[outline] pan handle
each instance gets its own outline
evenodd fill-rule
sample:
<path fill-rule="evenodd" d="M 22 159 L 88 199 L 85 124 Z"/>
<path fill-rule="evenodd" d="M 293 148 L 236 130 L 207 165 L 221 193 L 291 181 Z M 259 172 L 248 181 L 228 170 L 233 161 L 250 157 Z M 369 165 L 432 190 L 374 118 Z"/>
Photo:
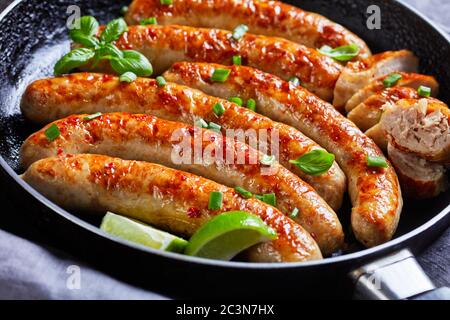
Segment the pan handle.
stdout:
<path fill-rule="evenodd" d="M 450 299 L 450 289 L 446 288 L 436 289 L 434 285 L 417 262 L 414 256 L 408 249 L 404 249 L 395 253 L 367 264 L 351 272 L 350 275 L 355 284 L 355 289 L 354 298 L 359 299 L 390 300 L 412 299 L 423 300 L 446 300 Z"/>

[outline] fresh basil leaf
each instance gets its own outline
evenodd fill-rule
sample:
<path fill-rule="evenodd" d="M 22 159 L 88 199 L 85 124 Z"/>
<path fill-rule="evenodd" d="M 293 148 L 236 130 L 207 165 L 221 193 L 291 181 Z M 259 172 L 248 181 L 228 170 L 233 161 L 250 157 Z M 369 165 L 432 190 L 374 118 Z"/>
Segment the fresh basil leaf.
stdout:
<path fill-rule="evenodd" d="M 99 27 L 99 23 L 98 22 L 94 17 L 90 16 L 84 16 L 80 18 L 75 20 L 74 23 L 75 26 L 79 26 L 79 28 L 74 28 L 70 31 L 77 31 L 82 34 L 89 37 L 91 36 L 95 36 L 97 32 Z"/>
<path fill-rule="evenodd" d="M 90 47 L 98 47 L 99 41 L 95 36 L 99 28 L 99 24 L 95 18 L 91 16 L 84 16 L 74 21 L 74 25 L 79 26 L 78 28 L 75 28 L 69 31 L 69 35 L 72 40 L 76 43 L 82 44 L 83 46 Z"/>
<path fill-rule="evenodd" d="M 136 74 L 135 74 L 132 72 L 127 72 L 123 74 L 119 77 L 120 82 L 126 82 L 130 83 L 136 80 L 137 78 Z"/>
<path fill-rule="evenodd" d="M 71 51 L 62 57 L 56 64 L 54 68 L 54 74 L 59 75 L 67 73 L 73 69 L 83 65 L 90 61 L 95 55 L 94 50 L 89 48 L 79 48 Z"/>
<path fill-rule="evenodd" d="M 107 43 L 117 40 L 122 34 L 128 30 L 128 26 L 123 18 L 119 18 L 109 22 L 104 30 L 100 36 L 100 40 Z"/>
<path fill-rule="evenodd" d="M 89 37 L 81 34 L 73 34 L 72 33 L 71 38 L 75 43 L 78 43 L 86 47 L 91 48 L 98 48 L 100 44 L 100 42 L 97 38 L 93 37 Z"/>
<path fill-rule="evenodd" d="M 335 159 L 335 156 L 323 150 L 314 150 L 300 157 L 296 160 L 291 160 L 290 163 L 294 164 L 304 172 L 308 174 L 313 176 L 317 176 L 327 172 L 331 167 Z"/>
<path fill-rule="evenodd" d="M 97 50 L 96 51 L 96 58 L 100 60 L 111 60 L 115 58 L 123 58 L 123 54 L 121 50 L 116 47 L 115 45 L 109 43 L 104 45 L 103 45 Z"/>
<path fill-rule="evenodd" d="M 151 64 L 147 58 L 139 52 L 131 50 L 122 50 L 123 58 L 115 58 L 110 61 L 111 66 L 117 74 L 122 74 L 129 71 L 134 73 L 138 76 L 143 77 L 149 76 L 153 73 L 153 69 Z"/>
<path fill-rule="evenodd" d="M 354 44 L 350 44 L 350 45 L 338 47 L 333 49 L 331 47 L 327 46 L 322 47 L 322 48 L 318 51 L 324 55 L 328 56 L 338 61 L 347 61 L 351 60 L 359 54 L 360 50 L 358 46 Z"/>

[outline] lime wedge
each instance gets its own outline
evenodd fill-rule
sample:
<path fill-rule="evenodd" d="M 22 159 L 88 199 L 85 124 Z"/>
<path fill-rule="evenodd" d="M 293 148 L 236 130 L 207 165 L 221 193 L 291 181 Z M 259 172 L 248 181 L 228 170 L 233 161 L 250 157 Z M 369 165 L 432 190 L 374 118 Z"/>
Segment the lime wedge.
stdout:
<path fill-rule="evenodd" d="M 188 255 L 220 260 L 230 260 L 240 252 L 258 243 L 275 239 L 277 236 L 275 231 L 269 227 L 258 217 L 252 214 L 245 212 L 238 211 L 234 212 L 229 212 L 220 214 L 202 226 L 191 238 L 185 252 Z"/>
<path fill-rule="evenodd" d="M 126 240 L 157 249 L 174 252 L 182 253 L 187 245 L 187 241 L 178 237 L 151 227 L 138 221 L 121 216 L 110 212 L 108 212 L 103 219 L 100 227 L 103 231 Z"/>

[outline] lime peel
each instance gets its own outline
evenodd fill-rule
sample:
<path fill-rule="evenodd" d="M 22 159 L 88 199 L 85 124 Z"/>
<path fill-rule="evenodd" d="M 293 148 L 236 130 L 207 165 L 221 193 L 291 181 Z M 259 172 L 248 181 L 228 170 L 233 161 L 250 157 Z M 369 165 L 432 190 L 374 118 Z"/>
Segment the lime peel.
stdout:
<path fill-rule="evenodd" d="M 114 236 L 136 243 L 156 249 L 173 252 L 182 253 L 185 249 L 188 243 L 187 241 L 183 239 L 163 231 L 154 228 L 139 221 L 121 216 L 108 211 L 108 213 L 103 218 L 100 229 Z"/>
<path fill-rule="evenodd" d="M 240 252 L 256 244 L 272 240 L 277 238 L 276 232 L 262 221 L 258 216 L 242 211 L 234 211 L 220 214 L 202 226 L 191 238 L 185 252 L 187 255 L 219 260 L 230 260 Z"/>

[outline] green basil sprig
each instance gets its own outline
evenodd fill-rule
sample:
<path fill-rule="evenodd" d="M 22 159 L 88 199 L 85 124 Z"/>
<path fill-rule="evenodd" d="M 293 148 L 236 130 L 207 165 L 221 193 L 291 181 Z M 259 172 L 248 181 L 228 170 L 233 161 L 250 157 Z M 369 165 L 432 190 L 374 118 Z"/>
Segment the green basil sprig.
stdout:
<path fill-rule="evenodd" d="M 71 51 L 62 57 L 55 65 L 54 70 L 55 75 L 59 75 L 67 73 L 71 70 L 86 64 L 95 56 L 95 51 L 91 48 L 79 48 Z"/>
<path fill-rule="evenodd" d="M 128 26 L 123 18 L 119 18 L 109 22 L 104 30 L 100 36 L 100 41 L 107 43 L 118 40 L 121 35 L 128 30 Z"/>
<path fill-rule="evenodd" d="M 84 16 L 74 21 L 75 25 L 79 25 L 79 28 L 75 28 L 69 31 L 69 36 L 74 42 L 79 43 L 89 48 L 92 47 L 98 47 L 100 44 L 99 40 L 95 36 L 99 28 L 99 24 L 95 18 L 88 16 Z"/>
<path fill-rule="evenodd" d="M 91 16 L 84 16 L 74 22 L 79 26 L 75 29 L 70 30 L 69 35 L 74 42 L 82 45 L 87 48 L 79 48 L 71 51 L 60 59 L 56 64 L 54 70 L 55 75 L 59 75 L 70 72 L 73 69 L 91 63 L 91 67 L 95 68 L 100 60 L 108 60 L 112 68 L 118 75 L 122 75 L 128 72 L 131 72 L 138 76 L 149 76 L 153 73 L 153 69 L 149 60 L 139 52 L 131 50 L 126 50 L 122 51 L 112 43 L 120 38 L 121 35 L 128 30 L 128 26 L 123 18 L 116 19 L 109 22 L 98 38 L 97 36 L 99 28 L 99 24 L 95 18 Z"/>
<path fill-rule="evenodd" d="M 300 157 L 296 160 L 291 160 L 290 163 L 295 165 L 300 168 L 304 172 L 313 176 L 317 176 L 327 172 L 332 166 L 335 159 L 334 155 L 323 150 L 314 150 Z"/>
<path fill-rule="evenodd" d="M 343 61 L 343 62 L 351 60 L 359 54 L 360 50 L 358 46 L 354 44 L 350 44 L 350 45 L 338 47 L 334 49 L 328 46 L 323 46 L 323 47 L 319 49 L 319 52 L 324 55 L 328 56 L 338 61 Z"/>
<path fill-rule="evenodd" d="M 114 58 L 109 61 L 113 70 L 119 74 L 122 74 L 128 71 L 130 71 L 141 77 L 150 76 L 153 72 L 151 64 L 145 56 L 138 52 L 131 50 L 122 51 L 124 57 L 118 58 Z"/>

